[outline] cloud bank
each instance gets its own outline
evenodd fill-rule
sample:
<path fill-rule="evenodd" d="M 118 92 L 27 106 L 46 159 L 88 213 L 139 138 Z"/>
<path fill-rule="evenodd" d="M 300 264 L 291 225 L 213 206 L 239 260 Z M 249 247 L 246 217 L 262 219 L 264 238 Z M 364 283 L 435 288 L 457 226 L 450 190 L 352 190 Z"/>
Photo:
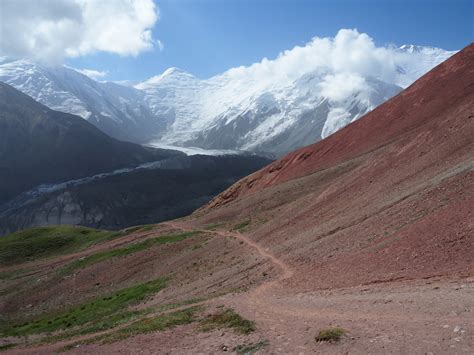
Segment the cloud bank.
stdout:
<path fill-rule="evenodd" d="M 2 0 L 0 6 L 0 55 L 15 58 L 25 58 L 56 63 L 60 62 L 66 57 L 75 57 L 98 52 L 106 52 L 126 56 L 135 56 L 144 51 L 150 50 L 155 47 L 162 48 L 162 44 L 157 40 L 153 39 L 151 29 L 159 18 L 158 9 L 152 0 L 44 0 L 40 1 L 18 0 Z"/>
<path fill-rule="evenodd" d="M 421 49 L 415 46 L 410 50 L 402 49 L 393 45 L 383 46 L 377 46 L 371 37 L 354 29 L 342 29 L 333 37 L 315 37 L 304 46 L 298 46 L 280 53 L 278 57 L 272 60 L 266 58 L 247 67 L 243 66 L 230 69 L 224 74 L 237 81 L 253 83 L 260 88 L 290 83 L 309 73 L 318 73 L 321 82 L 320 87 L 325 96 L 335 101 L 339 101 L 366 87 L 366 79 L 371 78 L 405 87 L 422 75 L 427 68 L 438 64 L 454 53 L 442 51 L 436 48 L 425 47 Z M 439 55 L 427 55 L 429 51 L 440 51 Z M 425 62 L 434 58 L 433 64 Z"/>
<path fill-rule="evenodd" d="M 325 69 L 333 73 L 356 73 L 362 76 L 372 75 L 388 81 L 394 74 L 396 61 L 394 57 L 395 47 L 377 47 L 371 38 L 366 33 L 360 33 L 355 29 L 340 29 L 335 37 L 315 37 L 304 46 L 298 46 L 280 53 L 276 59 L 272 60 L 265 58 L 260 62 L 247 67 L 238 67 L 229 70 L 229 74 L 237 78 L 249 75 L 263 79 L 270 77 L 286 78 L 290 80 L 295 79 L 308 72 Z"/>

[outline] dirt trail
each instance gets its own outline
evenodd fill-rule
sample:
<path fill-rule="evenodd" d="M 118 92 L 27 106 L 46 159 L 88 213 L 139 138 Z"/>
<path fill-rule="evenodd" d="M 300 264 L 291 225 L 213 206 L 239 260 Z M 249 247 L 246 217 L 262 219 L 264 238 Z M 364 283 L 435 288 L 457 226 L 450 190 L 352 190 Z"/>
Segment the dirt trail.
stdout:
<path fill-rule="evenodd" d="M 163 224 L 173 228 L 180 229 L 186 231 L 197 231 L 205 233 L 212 233 L 223 237 L 239 239 L 258 252 L 262 257 L 269 260 L 281 270 L 280 275 L 276 279 L 262 284 L 254 289 L 252 293 L 258 296 L 267 290 L 275 287 L 284 280 L 291 278 L 294 274 L 294 270 L 287 264 L 259 244 L 241 233 L 237 232 L 215 230 L 199 229 L 191 228 L 175 222 L 166 222 L 161 224 Z"/>
<path fill-rule="evenodd" d="M 463 280 L 464 284 L 460 286 L 454 281 L 424 281 L 352 287 L 347 289 L 301 293 L 291 287 L 287 287 L 283 281 L 293 278 L 292 282 L 297 286 L 300 276 L 296 270 L 250 238 L 238 232 L 200 229 L 174 222 L 161 223 L 170 227 L 187 231 L 199 231 L 237 239 L 243 242 L 281 270 L 279 276 L 258 286 L 247 293 L 219 300 L 236 309 L 245 316 L 256 321 L 259 326 L 262 337 L 270 340 L 271 345 L 263 352 L 272 354 L 277 353 L 297 354 L 320 353 L 326 354 L 337 353 L 351 353 L 360 354 L 371 353 L 402 352 L 423 353 L 428 350 L 445 353 L 470 353 L 474 345 L 474 332 L 470 329 L 474 319 L 470 312 L 474 290 L 474 280 Z M 350 330 L 350 336 L 339 346 L 314 342 L 314 336 L 320 328 L 337 325 Z M 212 346 L 208 345 L 200 353 L 211 351 Z"/>

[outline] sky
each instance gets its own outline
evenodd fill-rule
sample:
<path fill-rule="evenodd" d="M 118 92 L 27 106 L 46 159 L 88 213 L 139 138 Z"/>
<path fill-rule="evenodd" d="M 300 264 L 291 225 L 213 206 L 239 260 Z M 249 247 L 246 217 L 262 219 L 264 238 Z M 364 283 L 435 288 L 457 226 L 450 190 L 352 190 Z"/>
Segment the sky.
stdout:
<path fill-rule="evenodd" d="M 127 80 L 140 81 L 161 73 L 169 67 L 179 67 L 201 78 L 208 78 L 234 67 L 251 65 L 265 58 L 274 59 L 283 51 L 307 44 L 315 37 L 334 37 L 341 28 L 355 29 L 370 36 L 377 46 L 412 44 L 434 46 L 449 50 L 460 49 L 474 40 L 474 0 L 466 0 L 155 0 L 0 0 L 0 54 L 5 56 L 32 59 L 52 64 L 64 63 L 100 80 Z"/>

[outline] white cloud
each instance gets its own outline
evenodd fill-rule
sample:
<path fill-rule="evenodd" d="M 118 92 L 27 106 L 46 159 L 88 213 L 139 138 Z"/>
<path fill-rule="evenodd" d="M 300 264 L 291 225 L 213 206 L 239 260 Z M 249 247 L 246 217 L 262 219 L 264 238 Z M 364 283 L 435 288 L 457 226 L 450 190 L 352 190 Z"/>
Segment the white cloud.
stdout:
<path fill-rule="evenodd" d="M 352 73 L 341 72 L 336 74 L 329 74 L 324 76 L 323 80 L 320 84 L 321 92 L 322 95 L 332 101 L 341 101 L 348 97 L 365 90 L 368 90 L 369 88 L 365 79 L 358 74 Z"/>
<path fill-rule="evenodd" d="M 341 29 L 334 37 L 314 38 L 304 46 L 298 46 L 280 53 L 277 58 L 270 60 L 266 58 L 247 67 L 238 67 L 228 70 L 225 74 L 236 81 L 243 83 L 251 83 L 256 91 L 268 88 L 287 85 L 309 73 L 317 73 L 321 81 L 321 90 L 329 99 L 341 101 L 363 88 L 367 87 L 366 79 L 371 78 L 405 87 L 424 73 L 427 67 L 432 67 L 454 53 L 442 52 L 435 62 L 431 63 L 422 62 L 426 57 L 433 58 L 422 53 L 410 53 L 393 46 L 376 46 L 371 37 L 364 33 L 360 33 L 355 29 Z M 413 73 L 402 72 L 400 68 L 412 70 Z M 422 68 L 417 71 L 418 67 Z"/>
<path fill-rule="evenodd" d="M 130 55 L 135 56 L 156 46 L 161 49 L 162 45 L 160 41 L 152 38 L 151 30 L 159 17 L 158 9 L 152 0 L 1 0 L 0 5 L 0 55 L 53 62 L 59 62 L 65 57 L 73 57 L 85 55 L 101 51 L 118 54 L 123 56 Z"/>
<path fill-rule="evenodd" d="M 295 79 L 308 72 L 320 69 L 326 69 L 332 74 L 340 72 L 356 73 L 362 76 L 370 75 L 387 78 L 395 72 L 395 64 L 393 59 L 395 52 L 395 48 L 389 47 L 376 47 L 372 39 L 366 34 L 350 29 L 342 29 L 332 38 L 328 37 L 324 38 L 316 37 L 304 46 L 298 46 L 280 53 L 276 59 L 272 60 L 265 59 L 248 67 L 239 67 L 231 69 L 229 73 L 236 77 L 248 75 L 257 76 L 261 78 L 273 77 Z"/>
<path fill-rule="evenodd" d="M 107 75 L 108 75 L 108 71 L 100 71 L 88 69 L 77 69 L 75 68 L 76 71 L 91 78 L 92 79 L 97 80 L 103 78 Z"/>

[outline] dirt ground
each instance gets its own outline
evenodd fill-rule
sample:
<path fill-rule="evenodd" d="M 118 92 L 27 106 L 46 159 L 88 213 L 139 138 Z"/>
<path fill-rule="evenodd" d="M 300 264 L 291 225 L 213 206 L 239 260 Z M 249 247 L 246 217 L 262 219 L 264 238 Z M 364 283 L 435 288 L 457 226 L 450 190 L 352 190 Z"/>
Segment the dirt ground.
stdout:
<path fill-rule="evenodd" d="M 471 354 L 474 348 L 474 278 L 447 280 L 441 277 L 434 277 L 425 280 L 390 282 L 311 292 L 300 291 L 293 286 L 306 278 L 269 251 L 241 233 L 222 231 L 209 231 L 221 238 L 229 238 L 244 242 L 247 248 L 259 254 L 262 262 L 270 261 L 278 273 L 273 279 L 264 282 L 246 292 L 221 296 L 205 302 L 210 310 L 223 305 L 234 309 L 243 316 L 256 322 L 257 331 L 247 336 L 238 334 L 226 329 L 205 333 L 198 331 L 193 324 L 178 327 L 162 332 L 140 335 L 107 345 L 92 344 L 79 346 L 69 352 L 80 354 L 217 354 L 233 351 L 237 345 L 256 343 L 262 340 L 268 341 L 268 345 L 259 350 L 260 354 L 379 354 L 383 353 L 412 354 Z M 316 342 L 315 337 L 321 329 L 340 327 L 347 331 L 340 342 L 334 343 Z M 13 349 L 10 353 L 23 354 L 29 353 L 48 354 L 56 351 L 71 341 L 41 347 Z M 172 228 L 180 228 L 180 223 L 171 223 Z M 183 225 L 184 230 L 191 229 Z"/>

